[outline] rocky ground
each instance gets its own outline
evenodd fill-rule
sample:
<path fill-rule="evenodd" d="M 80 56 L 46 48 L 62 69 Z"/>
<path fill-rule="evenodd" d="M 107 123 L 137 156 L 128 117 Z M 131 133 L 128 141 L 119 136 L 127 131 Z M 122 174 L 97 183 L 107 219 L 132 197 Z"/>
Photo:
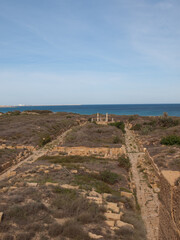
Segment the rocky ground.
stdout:
<path fill-rule="evenodd" d="M 162 139 L 167 137 L 170 136 L 180 136 L 180 118 L 176 117 L 165 117 L 161 116 L 163 117 L 139 117 L 131 121 L 132 127 L 132 128 L 137 135 L 141 142 L 144 147 L 147 148 L 150 154 L 153 158 L 159 169 L 164 170 L 176 170 L 180 171 L 180 149 L 179 144 L 165 145 L 161 143 Z"/>
<path fill-rule="evenodd" d="M 85 121 L 87 117 L 85 118 L 77 114 L 59 113 L 54 113 L 46 111 L 30 112 L 23 112 L 21 113 L 16 111 L 11 113 L 2 114 L 0 117 L 0 172 L 1 172 L 12 165 L 21 161 L 31 155 L 33 151 L 38 149 L 44 145 L 48 142 L 56 138 L 65 131 L 73 126 L 76 126 Z"/>
<path fill-rule="evenodd" d="M 91 156 L 77 156 L 65 155 L 61 153 L 51 153 L 55 147 L 63 145 L 67 136 L 72 130 L 68 130 L 61 135 L 56 139 L 38 150 L 34 150 L 32 154 L 28 157 L 11 167 L 0 176 L 0 239 L 41 239 L 85 239 L 117 239 L 142 240 L 146 239 L 146 231 L 142 221 L 136 200 L 136 196 L 132 190 L 130 182 L 130 164 L 128 156 L 123 155 L 113 158 L 95 155 Z M 102 131 L 100 140 L 104 139 Z M 118 131 L 113 126 L 113 131 Z M 124 138 L 123 133 L 118 133 Z"/>

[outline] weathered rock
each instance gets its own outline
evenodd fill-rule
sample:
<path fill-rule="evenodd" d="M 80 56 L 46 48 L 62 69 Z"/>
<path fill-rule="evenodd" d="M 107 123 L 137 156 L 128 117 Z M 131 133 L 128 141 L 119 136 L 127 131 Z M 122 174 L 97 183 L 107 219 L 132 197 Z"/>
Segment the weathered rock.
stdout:
<path fill-rule="evenodd" d="M 66 184 L 62 184 L 64 185 L 59 185 L 63 188 L 70 189 L 78 189 L 79 187 L 78 186 L 74 186 Z"/>
<path fill-rule="evenodd" d="M 32 187 L 37 187 L 37 183 L 32 182 L 28 182 L 27 185 L 27 186 Z"/>
<path fill-rule="evenodd" d="M 0 189 L 0 192 L 3 192 L 4 193 L 8 191 L 8 187 L 2 187 L 4 188 Z"/>
<path fill-rule="evenodd" d="M 120 220 L 120 216 L 121 217 L 123 213 L 118 214 L 109 212 L 107 212 L 106 214 L 105 212 L 105 217 L 109 220 Z"/>
<path fill-rule="evenodd" d="M 58 183 L 46 182 L 45 185 L 48 186 L 58 186 L 59 184 Z"/>
<path fill-rule="evenodd" d="M 104 237 L 101 235 L 94 234 L 90 232 L 89 232 L 89 237 L 93 239 L 102 239 Z"/>
<path fill-rule="evenodd" d="M 11 186 L 10 185 L 9 190 L 14 190 L 18 188 L 15 186 Z"/>
<path fill-rule="evenodd" d="M 95 197 L 91 197 L 87 196 L 87 199 L 92 202 L 94 202 L 100 205 L 103 203 L 102 198 Z"/>
<path fill-rule="evenodd" d="M 16 175 L 16 171 L 12 171 L 8 173 L 8 177 L 11 177 Z"/>
<path fill-rule="evenodd" d="M 126 227 L 132 230 L 133 232 L 134 226 L 131 224 L 129 224 L 119 220 L 117 221 L 116 222 L 116 226 L 120 228 L 122 227 Z"/>
<path fill-rule="evenodd" d="M 108 210 L 112 210 L 112 212 L 117 213 L 119 213 L 119 206 L 118 208 L 117 203 L 114 203 L 108 202 L 106 206 L 106 207 Z"/>
<path fill-rule="evenodd" d="M 93 190 L 94 191 L 90 191 L 89 194 L 90 197 L 95 197 L 102 198 L 101 194 L 100 194 Z"/>
<path fill-rule="evenodd" d="M 126 197 L 126 198 L 131 199 L 133 196 L 133 194 L 128 192 L 125 192 L 121 191 L 121 196 Z"/>
<path fill-rule="evenodd" d="M 57 165 L 53 167 L 55 168 L 53 169 L 57 170 L 61 170 L 63 167 L 61 165 Z"/>
<path fill-rule="evenodd" d="M 115 223 L 115 221 L 111 220 L 106 220 L 105 223 L 110 227 L 114 227 Z"/>
<path fill-rule="evenodd" d="M 3 216 L 4 215 L 3 212 L 0 212 L 0 224 L 2 222 Z"/>
<path fill-rule="evenodd" d="M 155 188 L 153 188 L 153 190 L 155 193 L 159 193 L 160 191 L 161 190 L 157 187 Z"/>
<path fill-rule="evenodd" d="M 106 200 L 107 197 L 111 197 L 113 195 L 108 193 L 103 193 L 103 196 Z"/>
<path fill-rule="evenodd" d="M 79 172 L 75 169 L 74 169 L 70 171 L 72 172 L 70 173 L 76 174 Z"/>

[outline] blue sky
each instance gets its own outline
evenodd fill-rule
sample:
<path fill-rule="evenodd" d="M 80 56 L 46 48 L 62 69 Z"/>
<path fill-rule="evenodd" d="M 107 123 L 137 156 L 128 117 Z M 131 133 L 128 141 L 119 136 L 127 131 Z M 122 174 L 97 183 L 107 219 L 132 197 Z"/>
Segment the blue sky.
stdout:
<path fill-rule="evenodd" d="M 0 105 L 33 104 L 92 104 L 151 103 L 180 103 L 180 0 L 175 0 L 58 0 L 33 0 L 29 1 L 19 0 L 0 0 Z"/>

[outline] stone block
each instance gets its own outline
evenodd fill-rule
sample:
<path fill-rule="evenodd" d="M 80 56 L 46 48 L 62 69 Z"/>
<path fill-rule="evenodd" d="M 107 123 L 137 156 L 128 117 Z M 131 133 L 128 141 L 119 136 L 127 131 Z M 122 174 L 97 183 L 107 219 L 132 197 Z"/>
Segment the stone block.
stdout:
<path fill-rule="evenodd" d="M 128 192 L 125 192 L 121 191 L 121 196 L 123 197 L 127 197 L 125 198 L 131 199 L 133 196 L 133 194 Z"/>
<path fill-rule="evenodd" d="M 31 182 L 27 182 L 27 186 L 32 187 L 37 187 L 37 183 Z"/>
<path fill-rule="evenodd" d="M 118 220 L 117 222 L 116 220 L 116 226 L 119 228 L 124 227 L 128 228 L 132 230 L 134 229 L 134 226 L 132 224 L 126 223 L 122 221 Z"/>
<path fill-rule="evenodd" d="M 119 213 L 119 206 L 118 208 L 117 203 L 113 203 L 109 202 L 110 203 L 107 203 L 106 207 L 108 210 L 112 210 L 112 212 L 117 213 Z"/>
<path fill-rule="evenodd" d="M 115 221 L 111 220 L 106 220 L 105 223 L 110 227 L 114 227 L 115 223 Z"/>
<path fill-rule="evenodd" d="M 4 215 L 3 212 L 0 212 L 0 224 L 2 222 L 3 216 Z"/>
<path fill-rule="evenodd" d="M 94 234 L 90 232 L 89 232 L 89 237 L 93 239 L 102 239 L 104 237 L 101 235 Z"/>
<path fill-rule="evenodd" d="M 57 183 L 46 182 L 45 185 L 48 186 L 59 186 L 59 184 Z"/>
<path fill-rule="evenodd" d="M 120 218 L 122 215 L 122 213 L 119 214 L 107 212 L 106 211 L 105 216 L 108 220 L 120 220 Z"/>
<path fill-rule="evenodd" d="M 79 187 L 78 186 L 74 186 L 66 184 L 62 184 L 64 185 L 59 185 L 63 188 L 70 189 L 78 189 Z"/>

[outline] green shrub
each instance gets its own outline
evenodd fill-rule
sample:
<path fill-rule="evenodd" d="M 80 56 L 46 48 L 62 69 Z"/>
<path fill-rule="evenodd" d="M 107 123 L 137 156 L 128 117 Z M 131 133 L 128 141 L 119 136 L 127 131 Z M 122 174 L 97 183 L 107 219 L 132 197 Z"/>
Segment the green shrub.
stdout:
<path fill-rule="evenodd" d="M 111 126 L 114 126 L 122 130 L 123 133 L 127 132 L 125 130 L 125 126 L 124 122 L 120 121 L 122 122 L 116 122 L 108 124 Z"/>
<path fill-rule="evenodd" d="M 137 119 L 137 118 L 140 116 L 136 114 L 131 116 L 130 116 L 128 120 L 130 122 Z"/>
<path fill-rule="evenodd" d="M 58 155 L 60 156 L 43 156 L 37 159 L 40 160 L 47 160 L 52 163 L 56 163 L 57 165 L 57 163 L 61 164 L 66 163 L 64 164 L 73 163 L 79 163 L 90 162 L 101 161 L 105 161 L 109 159 L 99 158 L 97 158 L 93 156 L 76 156 L 78 155 L 70 156 L 62 156 Z"/>
<path fill-rule="evenodd" d="M 42 136 L 39 141 L 39 146 L 42 147 L 44 146 L 51 141 L 51 139 L 50 135 L 47 134 L 47 135 Z"/>
<path fill-rule="evenodd" d="M 103 182 L 102 180 L 98 180 L 99 178 L 99 176 L 94 174 L 86 174 L 84 175 L 79 175 L 75 176 L 75 184 L 79 185 L 82 188 L 88 190 L 92 190 L 94 187 L 95 189 L 98 193 L 112 193 L 112 190 L 107 183 Z"/>
<path fill-rule="evenodd" d="M 136 212 L 129 210 L 130 211 L 126 211 L 124 215 L 123 215 L 121 220 L 128 223 L 133 225 L 134 227 L 133 235 L 133 239 L 143 240 L 146 239 L 146 230 L 143 222 L 140 215 L 139 216 Z M 130 238 L 126 238 L 124 239 L 128 239 Z"/>
<path fill-rule="evenodd" d="M 161 142 L 160 143 L 164 145 L 180 145 L 180 136 L 172 135 L 162 138 Z"/>
<path fill-rule="evenodd" d="M 152 126 L 148 126 L 148 125 L 144 127 L 143 126 L 141 130 L 143 135 L 147 135 L 148 133 L 152 131 Z"/>
<path fill-rule="evenodd" d="M 38 213 L 39 212 L 47 211 L 47 208 L 42 203 L 36 202 L 32 202 L 34 203 L 28 203 L 25 205 L 16 205 L 18 204 L 13 205 L 9 208 L 7 213 L 6 214 L 6 219 L 11 220 L 18 221 L 16 222 L 21 222 L 25 223 L 28 219 L 29 216 L 33 216 L 33 215 Z"/>
<path fill-rule="evenodd" d="M 120 142 L 120 138 L 118 136 L 114 136 L 113 141 L 114 144 L 116 144 Z"/>
<path fill-rule="evenodd" d="M 30 113 L 33 112 L 31 113 L 43 114 L 47 114 L 54 113 L 52 111 L 48 110 L 25 110 L 27 111 L 23 111 L 26 112 Z"/>
<path fill-rule="evenodd" d="M 8 115 L 15 116 L 20 115 L 21 112 L 18 110 L 14 110 L 16 111 L 11 111 L 7 112 Z"/>
<path fill-rule="evenodd" d="M 98 222 L 102 220 L 103 220 L 103 214 L 105 210 L 97 205 L 96 203 L 92 202 L 90 202 L 85 198 L 81 196 L 74 190 L 66 189 L 64 190 L 60 188 L 56 188 L 56 196 L 53 201 L 52 205 L 55 209 L 56 212 L 59 211 L 59 217 L 63 218 L 64 217 L 73 217 L 83 224 L 89 223 L 92 222 Z"/>
<path fill-rule="evenodd" d="M 136 131 L 137 131 L 141 130 L 142 126 L 141 124 L 136 124 L 130 129 Z"/>
<path fill-rule="evenodd" d="M 174 120 L 174 119 L 169 117 L 167 118 L 162 118 L 158 120 L 158 125 L 160 125 L 162 127 L 166 128 L 173 127 L 179 125 L 179 121 L 178 120 Z"/>
<path fill-rule="evenodd" d="M 100 172 L 100 176 L 99 174 L 100 180 L 101 180 L 109 184 L 113 184 L 112 185 L 118 182 L 119 181 L 119 177 L 118 174 L 112 172 L 108 170 L 107 170 Z"/>
<path fill-rule="evenodd" d="M 119 156 L 118 162 L 118 166 L 124 168 L 128 171 L 130 169 L 131 165 L 129 157 L 124 154 L 120 157 Z"/>

